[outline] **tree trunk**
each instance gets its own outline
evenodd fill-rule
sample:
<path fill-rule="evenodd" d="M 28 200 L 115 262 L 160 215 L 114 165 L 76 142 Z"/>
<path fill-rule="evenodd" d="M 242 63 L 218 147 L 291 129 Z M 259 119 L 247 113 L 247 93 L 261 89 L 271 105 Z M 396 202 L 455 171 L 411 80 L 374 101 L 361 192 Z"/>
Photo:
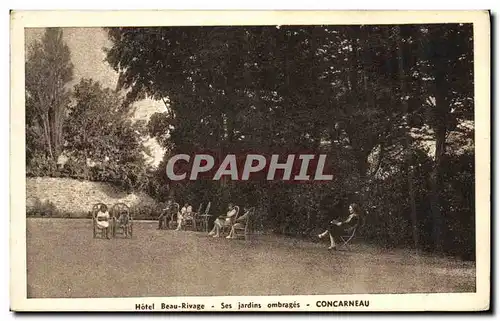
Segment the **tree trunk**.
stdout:
<path fill-rule="evenodd" d="M 52 151 L 55 160 L 56 159 L 57 159 L 60 154 L 61 150 L 60 149 L 61 145 L 60 132 L 60 124 L 59 109 L 58 111 L 59 106 L 53 106 L 49 111 L 50 134 L 51 139 Z"/>
<path fill-rule="evenodd" d="M 443 252 L 442 235 L 442 219 L 440 195 L 442 187 L 442 179 L 441 174 L 446 148 L 447 120 L 447 116 L 450 111 L 450 105 L 446 95 L 449 92 L 448 81 L 445 76 L 442 65 L 436 65 L 434 72 L 435 80 L 434 84 L 435 98 L 435 105 L 433 109 L 433 117 L 432 121 L 435 139 L 435 153 L 434 166 L 431 174 L 430 181 L 431 188 L 430 203 L 433 227 L 432 232 L 432 237 L 434 244 L 434 248 L 437 253 Z"/>
<path fill-rule="evenodd" d="M 436 140 L 435 147 L 436 147 L 435 154 L 435 160 L 434 167 L 431 174 L 431 189 L 430 202 L 433 225 L 432 236 L 436 252 L 440 252 L 443 250 L 442 245 L 442 223 L 440 203 L 440 192 L 442 187 L 441 180 L 441 172 L 442 160 L 445 153 L 446 126 L 445 122 L 439 122 L 436 126 L 435 131 L 436 129 L 435 136 Z"/>
<path fill-rule="evenodd" d="M 51 139 L 50 130 L 50 124 L 47 113 L 41 116 L 42 120 L 42 126 L 44 133 L 44 138 L 46 145 L 47 151 L 46 149 L 47 154 L 52 161 L 54 159 L 52 149 Z"/>
<path fill-rule="evenodd" d="M 400 99 L 402 99 L 403 110 L 404 110 L 403 114 L 407 117 L 405 126 L 407 131 L 404 144 L 407 152 L 406 161 L 408 165 L 408 173 L 407 180 L 409 195 L 412 226 L 412 237 L 415 249 L 418 249 L 419 245 L 418 224 L 416 209 L 415 193 L 414 188 L 413 154 L 411 150 L 412 140 L 408 118 L 408 105 L 407 100 L 403 98 L 406 94 L 405 66 L 404 65 L 403 43 L 402 41 L 400 27 L 396 28 L 398 44 L 398 63 L 400 83 Z"/>
<path fill-rule="evenodd" d="M 410 158 L 409 166 L 408 179 L 408 184 L 410 200 L 411 213 L 412 229 L 412 234 L 414 246 L 418 251 L 419 245 L 419 241 L 418 222 L 416 208 L 415 194 L 414 185 L 414 171 L 412 163 Z"/>

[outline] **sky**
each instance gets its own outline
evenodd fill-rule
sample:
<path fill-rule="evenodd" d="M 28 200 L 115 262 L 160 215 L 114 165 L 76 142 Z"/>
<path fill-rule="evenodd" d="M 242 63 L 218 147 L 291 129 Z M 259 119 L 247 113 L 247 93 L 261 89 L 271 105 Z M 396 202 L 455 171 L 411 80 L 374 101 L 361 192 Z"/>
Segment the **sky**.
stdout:
<path fill-rule="evenodd" d="M 113 45 L 102 28 L 63 28 L 64 40 L 69 47 L 71 52 L 71 59 L 74 66 L 74 78 L 71 85 L 78 83 L 81 78 L 91 78 L 100 82 L 103 86 L 115 89 L 119 75 L 105 62 L 105 54 L 103 48 Z M 156 112 L 163 112 L 165 109 L 164 103 L 147 99 L 138 102 L 133 105 L 137 109 L 133 118 L 146 120 Z M 147 160 L 156 167 L 163 157 L 163 151 L 154 138 L 149 138 L 145 144 L 152 149 L 152 157 Z M 25 36 L 26 46 L 29 46 L 33 41 L 40 40 L 44 32 L 44 28 L 25 28 Z"/>

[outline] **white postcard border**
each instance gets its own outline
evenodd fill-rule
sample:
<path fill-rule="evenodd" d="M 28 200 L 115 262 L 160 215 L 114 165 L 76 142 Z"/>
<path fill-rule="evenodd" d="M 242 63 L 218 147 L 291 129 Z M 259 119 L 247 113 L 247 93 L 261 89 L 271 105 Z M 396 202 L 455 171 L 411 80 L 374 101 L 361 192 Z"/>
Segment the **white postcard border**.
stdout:
<path fill-rule="evenodd" d="M 490 111 L 490 22 L 488 11 L 12 11 L 11 16 L 11 127 L 10 230 L 11 309 L 17 311 L 151 311 L 147 309 L 136 309 L 137 305 L 155 305 L 155 311 L 173 311 L 159 309 L 162 303 L 175 304 L 205 304 L 205 311 L 230 311 L 221 307 L 221 303 L 230 303 L 237 308 L 239 302 L 245 303 L 252 302 L 261 304 L 262 309 L 246 311 L 446 311 L 475 311 L 488 309 L 490 305 Z M 27 299 L 26 254 L 26 226 L 25 207 L 26 203 L 24 101 L 24 28 L 53 26 L 72 27 L 135 26 L 235 25 L 336 24 L 387 24 L 442 23 L 474 23 L 475 120 L 476 176 L 476 293 L 383 294 L 361 294 L 318 296 L 306 295 L 302 296 L 202 297 L 136 298 L 52 299 Z M 369 301 L 369 307 L 357 306 L 338 307 L 338 301 Z M 266 305 L 273 302 L 290 303 L 300 303 L 298 308 L 270 308 Z M 317 302 L 337 302 L 337 307 L 316 307 Z"/>

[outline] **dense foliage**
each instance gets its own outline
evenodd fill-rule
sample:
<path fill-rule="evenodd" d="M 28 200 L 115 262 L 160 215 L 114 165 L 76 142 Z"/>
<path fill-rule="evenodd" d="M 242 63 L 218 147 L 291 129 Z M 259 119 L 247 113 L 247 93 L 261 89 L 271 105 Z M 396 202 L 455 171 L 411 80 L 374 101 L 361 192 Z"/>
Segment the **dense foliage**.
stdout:
<path fill-rule="evenodd" d="M 371 26 L 284 26 L 107 28 L 112 45 L 107 51 L 107 61 L 119 74 L 118 91 L 110 90 L 89 79 L 81 80 L 72 91 L 72 103 L 68 102 L 68 88 L 56 91 L 61 98 L 52 101 L 36 99 L 36 93 L 48 91 L 39 81 L 49 66 L 59 59 L 62 70 L 70 70 L 68 50 L 58 36 L 51 40 L 47 37 L 33 48 L 53 48 L 43 51 L 36 49 L 27 57 L 31 70 L 27 75 L 27 154 L 28 175 L 61 175 L 113 182 L 124 187 L 142 189 L 163 202 L 171 196 L 181 203 L 190 202 L 196 207 L 211 200 L 213 213 L 222 213 L 230 201 L 243 206 L 255 206 L 268 227 L 279 233 L 295 235 L 313 233 L 333 217 L 344 215 L 350 202 L 358 202 L 366 214 L 364 239 L 386 246 L 404 246 L 452 254 L 474 259 L 475 247 L 473 106 L 474 94 L 472 26 L 467 24 Z M 243 182 L 199 180 L 187 183 L 171 183 L 165 175 L 166 160 L 175 153 L 191 153 L 208 149 L 218 155 L 251 150 L 261 152 L 313 150 L 327 154 L 335 174 L 333 182 L 317 184 L 293 184 L 277 181 L 257 181 Z M 147 124 L 130 122 L 130 104 L 146 97 L 163 101 L 168 111 L 153 115 Z M 144 162 L 141 139 L 146 133 L 155 138 L 167 151 L 158 169 L 148 169 Z M 64 114 L 55 127 L 50 124 L 51 107 L 47 106 L 64 106 Z M 49 76 L 58 78 L 57 84 L 68 83 L 70 71 Z M 58 167 L 55 160 L 62 153 L 70 157 L 64 168 Z M 52 128 L 61 128 L 57 134 L 50 135 Z"/>
<path fill-rule="evenodd" d="M 148 125 L 149 131 L 167 150 L 165 157 L 179 152 L 186 153 L 208 149 L 223 154 L 229 151 L 256 150 L 265 153 L 278 148 L 292 150 L 308 149 L 326 151 L 337 171 L 334 182 L 327 184 L 288 184 L 281 182 L 263 182 L 199 181 L 183 184 L 172 184 L 165 176 L 163 162 L 155 178 L 171 189 L 158 194 L 163 200 L 169 195 L 190 202 L 212 201 L 221 213 L 228 202 L 260 206 L 268 225 L 280 232 L 297 234 L 320 226 L 332 216 L 341 215 L 352 200 L 361 203 L 367 213 L 366 238 L 391 246 L 410 246 L 474 257 L 474 154 L 466 145 L 473 146 L 470 127 L 460 125 L 473 122 L 472 25 L 442 25 L 368 26 L 282 26 L 147 28 L 108 28 L 113 45 L 107 53 L 108 62 L 120 73 L 119 87 L 129 89 L 127 99 L 132 101 L 146 97 L 163 100 L 168 107 L 168 112 L 154 115 Z"/>
<path fill-rule="evenodd" d="M 69 103 L 70 95 L 67 85 L 73 78 L 73 66 L 70 59 L 70 51 L 68 46 L 64 43 L 62 30 L 58 28 L 48 28 L 41 41 L 35 41 L 28 50 L 25 67 L 26 115 L 26 151 L 28 164 L 34 157 L 42 158 L 57 159 L 62 150 L 62 127 L 66 116 L 65 110 Z"/>
<path fill-rule="evenodd" d="M 73 66 L 70 60 L 70 50 L 63 40 L 63 30 L 56 28 L 48 28 L 41 41 L 35 41 L 28 51 L 26 66 L 26 104 L 27 176 L 56 176 L 109 182 L 128 190 L 136 189 L 145 190 L 149 187 L 149 181 L 153 171 L 145 164 L 144 154 L 149 152 L 144 146 L 142 139 L 147 136 L 145 124 L 137 121 L 133 121 L 131 116 L 133 111 L 130 104 L 124 103 L 123 95 L 117 91 L 102 87 L 100 83 L 90 79 L 82 79 L 72 88 L 67 84 L 72 80 Z"/>

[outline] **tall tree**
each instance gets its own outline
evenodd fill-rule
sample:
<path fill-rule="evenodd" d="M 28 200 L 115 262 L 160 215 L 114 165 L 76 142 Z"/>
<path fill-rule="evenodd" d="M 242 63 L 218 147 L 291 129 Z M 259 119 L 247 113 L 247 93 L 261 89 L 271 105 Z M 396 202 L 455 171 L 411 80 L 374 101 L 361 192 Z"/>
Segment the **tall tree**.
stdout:
<path fill-rule="evenodd" d="M 408 115 L 408 100 L 406 94 L 407 92 L 406 85 L 409 81 L 408 79 L 407 60 L 404 54 L 404 47 L 408 39 L 404 43 L 401 33 L 400 25 L 395 28 L 398 52 L 398 63 L 400 86 L 400 90 L 403 94 L 400 96 L 403 101 L 403 111 L 405 122 L 405 128 L 407 132 L 405 134 L 404 148 L 406 149 L 405 155 L 408 168 L 407 180 L 410 206 L 411 210 L 411 215 L 413 246 L 417 251 L 419 247 L 419 239 L 418 226 L 414 180 L 413 148 L 411 132 L 411 128 Z"/>
<path fill-rule="evenodd" d="M 66 108 L 70 101 L 70 91 L 67 85 L 73 78 L 73 64 L 71 63 L 70 50 L 63 40 L 63 31 L 59 28 L 47 28 L 41 40 L 34 42 L 28 51 L 25 66 L 26 74 L 25 79 L 27 127 L 34 129 L 27 134 L 35 135 L 41 134 L 44 148 L 42 152 L 52 160 L 56 160 L 62 151 L 63 139 L 63 125 L 66 114 Z M 28 149 L 36 149 L 36 146 L 28 146 Z M 27 144 L 36 140 L 28 139 Z"/>
<path fill-rule="evenodd" d="M 443 172 L 446 166 L 445 157 L 449 152 L 447 148 L 449 134 L 453 132 L 468 135 L 467 127 L 462 126 L 464 123 L 474 121 L 474 87 L 473 64 L 473 40 L 471 24 L 448 24 L 446 25 L 424 25 L 413 29 L 415 51 L 417 59 L 414 70 L 418 76 L 418 80 L 410 93 L 414 100 L 414 105 L 424 106 L 425 111 L 422 115 L 424 119 L 421 124 L 430 128 L 434 143 L 434 165 L 430 178 L 430 205 L 433 223 L 432 232 L 435 249 L 441 252 L 444 232 L 442 200 L 439 198 L 443 188 Z"/>
<path fill-rule="evenodd" d="M 415 244 L 429 241 L 416 229 L 439 230 L 439 220 L 427 227 L 429 217 L 440 218 L 427 210 L 429 190 L 426 184 L 430 162 L 421 144 L 430 132 L 431 140 L 439 125 L 432 108 L 446 88 L 442 83 L 450 83 L 450 105 L 440 104 L 448 114 L 446 124 L 447 132 L 456 131 L 458 123 L 470 115 L 471 59 L 466 55 L 472 53 L 466 33 L 459 32 L 465 39 L 456 39 L 455 26 L 277 26 L 149 28 L 113 28 L 108 31 L 113 45 L 107 53 L 108 62 L 120 75 L 119 88 L 130 89 L 128 99 L 151 97 L 164 100 L 169 111 L 153 116 L 148 125 L 149 130 L 170 153 L 189 153 L 198 149 L 227 150 L 258 150 L 263 153 L 280 149 L 322 150 L 328 153 L 338 169 L 335 183 L 312 188 L 274 182 L 252 185 L 260 191 L 256 195 L 268 195 L 269 222 L 277 227 L 309 225 L 322 220 L 321 215 L 330 215 L 334 200 L 359 191 L 367 205 L 374 205 L 379 226 L 373 229 L 375 238 L 390 225 L 395 240 L 403 240 Z M 241 184 L 228 184 L 227 188 L 219 185 L 209 189 L 220 199 L 245 199 L 242 193 L 248 194 Z M 182 195 L 201 189 L 195 183 L 181 186 Z M 430 28 L 443 28 L 442 32 L 431 32 Z M 443 53 L 442 46 L 449 47 Z"/>
<path fill-rule="evenodd" d="M 133 122 L 131 115 L 133 111 L 129 105 L 123 103 L 123 99 L 119 93 L 108 88 L 103 88 L 101 84 L 91 79 L 83 79 L 74 87 L 74 97 L 75 103 L 69 110 L 68 118 L 64 128 L 66 145 L 65 150 L 75 162 L 81 164 L 80 168 L 86 168 L 90 165 L 97 169 L 102 169 L 102 173 L 91 178 L 108 181 L 117 182 L 127 188 L 145 188 L 145 175 L 148 173 L 144 155 L 149 152 L 143 144 L 142 138 L 147 134 L 144 122 Z"/>

